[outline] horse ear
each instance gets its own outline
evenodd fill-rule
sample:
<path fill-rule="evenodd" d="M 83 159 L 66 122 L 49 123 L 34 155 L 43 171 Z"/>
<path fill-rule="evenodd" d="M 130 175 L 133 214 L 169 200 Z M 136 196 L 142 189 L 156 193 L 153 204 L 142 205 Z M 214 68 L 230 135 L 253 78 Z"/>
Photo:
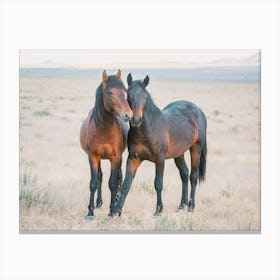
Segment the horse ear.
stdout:
<path fill-rule="evenodd" d="M 127 82 L 129 86 L 132 82 L 132 76 L 130 72 L 127 77 Z"/>
<path fill-rule="evenodd" d="M 103 81 L 105 84 L 108 80 L 108 76 L 105 70 L 104 69 L 102 76 Z"/>
<path fill-rule="evenodd" d="M 143 82 L 145 87 L 149 84 L 149 76 L 147 75 L 144 80 Z"/>
<path fill-rule="evenodd" d="M 119 80 L 121 76 L 121 70 L 119 69 L 116 74 L 116 76 Z"/>

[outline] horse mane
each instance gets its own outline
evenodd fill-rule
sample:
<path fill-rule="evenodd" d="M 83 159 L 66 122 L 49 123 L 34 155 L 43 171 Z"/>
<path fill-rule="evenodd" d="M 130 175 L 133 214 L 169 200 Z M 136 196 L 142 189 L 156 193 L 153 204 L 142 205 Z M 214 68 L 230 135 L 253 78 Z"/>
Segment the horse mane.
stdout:
<path fill-rule="evenodd" d="M 98 113 L 102 114 L 103 116 L 106 112 L 103 101 L 103 84 L 101 81 L 101 83 L 96 90 L 95 103 L 95 105 L 89 121 L 90 123 L 93 119 L 94 121 L 94 122 L 97 126 L 98 120 Z M 112 76 L 108 76 L 108 81 L 106 85 L 105 89 L 105 91 L 107 87 L 119 87 L 123 86 L 122 81 L 114 75 L 110 75 Z"/>
<path fill-rule="evenodd" d="M 101 113 L 103 115 L 105 113 L 105 109 L 103 101 L 103 87 L 102 83 L 101 83 L 96 90 L 95 101 L 95 103 L 92 114 L 91 113 L 90 121 L 88 122 L 94 121 L 95 125 L 97 125 L 98 121 L 98 113 Z"/>
<path fill-rule="evenodd" d="M 147 98 L 146 103 L 144 107 L 144 108 L 145 113 L 148 113 L 150 118 L 155 122 L 162 113 L 162 112 L 159 107 L 155 104 L 150 93 L 143 87 L 143 88 L 147 94 Z"/>

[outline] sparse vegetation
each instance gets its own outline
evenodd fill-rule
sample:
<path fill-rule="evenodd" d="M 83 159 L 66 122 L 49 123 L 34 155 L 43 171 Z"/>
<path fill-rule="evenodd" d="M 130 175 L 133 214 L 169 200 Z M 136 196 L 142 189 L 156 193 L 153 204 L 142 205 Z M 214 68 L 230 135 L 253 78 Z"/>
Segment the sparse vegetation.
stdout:
<path fill-rule="evenodd" d="M 213 204 L 213 200 L 207 197 L 208 198 L 202 198 L 201 201 L 202 203 L 209 207 L 210 206 Z"/>
<path fill-rule="evenodd" d="M 40 139 L 44 138 L 43 137 L 41 134 L 37 133 L 35 134 L 35 138 Z"/>
<path fill-rule="evenodd" d="M 47 192 L 39 192 L 29 187 L 25 187 L 20 190 L 20 194 L 19 197 L 20 203 L 24 204 L 24 205 L 28 208 L 34 207 L 39 205 L 43 208 L 44 208 L 48 209 L 53 206 L 54 198 L 50 197 L 52 196 Z"/>
<path fill-rule="evenodd" d="M 30 171 L 30 166 L 27 166 L 25 169 L 25 170 L 22 177 L 20 179 L 20 187 L 22 188 L 31 187 L 35 185 L 37 178 L 37 176 L 33 175 L 32 174 Z"/>
<path fill-rule="evenodd" d="M 60 118 L 62 119 L 61 120 L 67 121 L 71 121 L 70 120 L 68 117 L 64 116 Z"/>
<path fill-rule="evenodd" d="M 34 114 L 36 116 L 50 116 L 51 114 L 51 113 L 45 110 L 41 110 L 43 111 L 34 111 L 33 115 Z"/>
<path fill-rule="evenodd" d="M 27 210 L 34 207 L 39 207 L 40 212 L 44 211 L 48 211 L 53 207 L 55 198 L 46 191 L 44 191 L 36 189 L 36 186 L 37 176 L 32 174 L 30 171 L 30 168 L 27 168 L 23 175 L 20 179 L 20 186 L 19 199 L 20 205 L 21 205 L 27 208 Z"/>
<path fill-rule="evenodd" d="M 29 122 L 27 123 L 20 123 L 21 126 L 27 126 L 31 127 L 32 125 L 33 124 Z"/>
<path fill-rule="evenodd" d="M 197 222 L 196 219 L 197 218 L 192 216 L 194 215 L 189 214 L 191 215 L 189 215 L 185 218 L 182 220 L 181 225 L 181 230 L 189 231 L 200 230 L 205 230 L 206 228 L 203 229 Z"/>
<path fill-rule="evenodd" d="M 156 194 L 155 193 L 155 191 L 154 186 L 152 180 L 153 179 L 146 179 L 142 180 L 139 184 L 138 183 L 136 187 L 140 189 L 139 190 L 144 192 L 150 195 Z"/>
<path fill-rule="evenodd" d="M 220 115 L 220 111 L 218 110 L 214 110 L 213 113 L 214 116 L 216 116 Z"/>
<path fill-rule="evenodd" d="M 228 184 L 225 188 L 220 191 L 220 195 L 223 197 L 228 198 L 232 197 L 233 194 L 232 189 Z"/>
<path fill-rule="evenodd" d="M 157 231 L 170 231 L 175 230 L 177 229 L 176 220 L 164 215 L 162 216 L 156 217 L 157 221 L 156 221 L 154 230 Z"/>

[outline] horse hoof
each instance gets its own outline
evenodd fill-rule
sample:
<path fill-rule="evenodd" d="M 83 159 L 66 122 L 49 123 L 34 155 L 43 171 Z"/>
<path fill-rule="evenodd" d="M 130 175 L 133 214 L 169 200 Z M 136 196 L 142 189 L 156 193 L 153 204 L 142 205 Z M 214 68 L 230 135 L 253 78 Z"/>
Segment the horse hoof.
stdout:
<path fill-rule="evenodd" d="M 101 208 L 103 204 L 103 202 L 101 201 L 96 201 L 96 208 Z"/>
<path fill-rule="evenodd" d="M 96 217 L 93 215 L 88 215 L 84 218 L 87 220 L 92 220 Z"/>
<path fill-rule="evenodd" d="M 159 206 L 161 205 L 157 206 L 155 211 L 154 216 L 160 216 L 163 210 L 163 206 Z"/>
<path fill-rule="evenodd" d="M 118 218 L 122 215 L 121 214 L 120 212 L 114 212 L 110 213 L 107 215 L 114 219 Z"/>
<path fill-rule="evenodd" d="M 156 210 L 154 214 L 154 216 L 161 216 L 162 212 L 163 211 Z"/>
<path fill-rule="evenodd" d="M 190 200 L 188 206 L 188 210 L 189 212 L 193 212 L 195 207 L 194 201 L 192 200 Z"/>
<path fill-rule="evenodd" d="M 180 204 L 178 208 L 177 207 L 177 211 L 184 210 L 186 206 L 186 204 Z"/>
<path fill-rule="evenodd" d="M 193 213 L 194 211 L 194 207 L 189 207 L 188 210 L 188 212 Z"/>

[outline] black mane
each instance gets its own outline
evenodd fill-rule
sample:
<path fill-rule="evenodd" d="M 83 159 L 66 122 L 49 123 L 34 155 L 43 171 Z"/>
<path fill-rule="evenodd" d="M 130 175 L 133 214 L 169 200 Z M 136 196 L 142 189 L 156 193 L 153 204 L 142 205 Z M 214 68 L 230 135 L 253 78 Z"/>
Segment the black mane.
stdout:
<path fill-rule="evenodd" d="M 100 115 L 104 115 L 106 112 L 103 101 L 103 85 L 102 81 L 96 90 L 95 100 L 95 104 L 90 119 L 89 123 L 90 122 L 93 120 L 96 126 L 98 123 L 98 113 L 100 113 Z M 124 86 L 121 80 L 119 79 L 114 75 L 110 76 L 108 76 L 108 81 L 104 90 L 106 92 L 107 92 L 109 87 L 114 87 L 119 88 L 124 87 Z"/>
<path fill-rule="evenodd" d="M 149 116 L 152 120 L 156 121 L 158 117 L 158 116 L 162 114 L 162 112 L 157 106 L 154 102 L 151 95 L 146 89 L 142 82 L 140 81 L 135 81 L 138 86 L 140 86 L 144 93 L 145 92 L 147 96 L 147 99 L 144 108 L 143 108 L 145 113 L 149 114 Z"/>
<path fill-rule="evenodd" d="M 144 112 L 149 114 L 150 117 L 155 121 L 157 120 L 158 116 L 162 114 L 162 112 L 157 106 L 154 102 L 151 95 L 150 94 L 147 90 L 145 90 L 147 94 L 147 98 L 146 103 L 144 107 Z"/>
<path fill-rule="evenodd" d="M 97 125 L 98 121 L 98 112 L 103 115 L 106 112 L 103 101 L 103 84 L 101 83 L 96 90 L 95 101 L 95 103 L 92 114 L 91 113 L 90 121 L 88 122 L 94 121 L 95 125 Z"/>

